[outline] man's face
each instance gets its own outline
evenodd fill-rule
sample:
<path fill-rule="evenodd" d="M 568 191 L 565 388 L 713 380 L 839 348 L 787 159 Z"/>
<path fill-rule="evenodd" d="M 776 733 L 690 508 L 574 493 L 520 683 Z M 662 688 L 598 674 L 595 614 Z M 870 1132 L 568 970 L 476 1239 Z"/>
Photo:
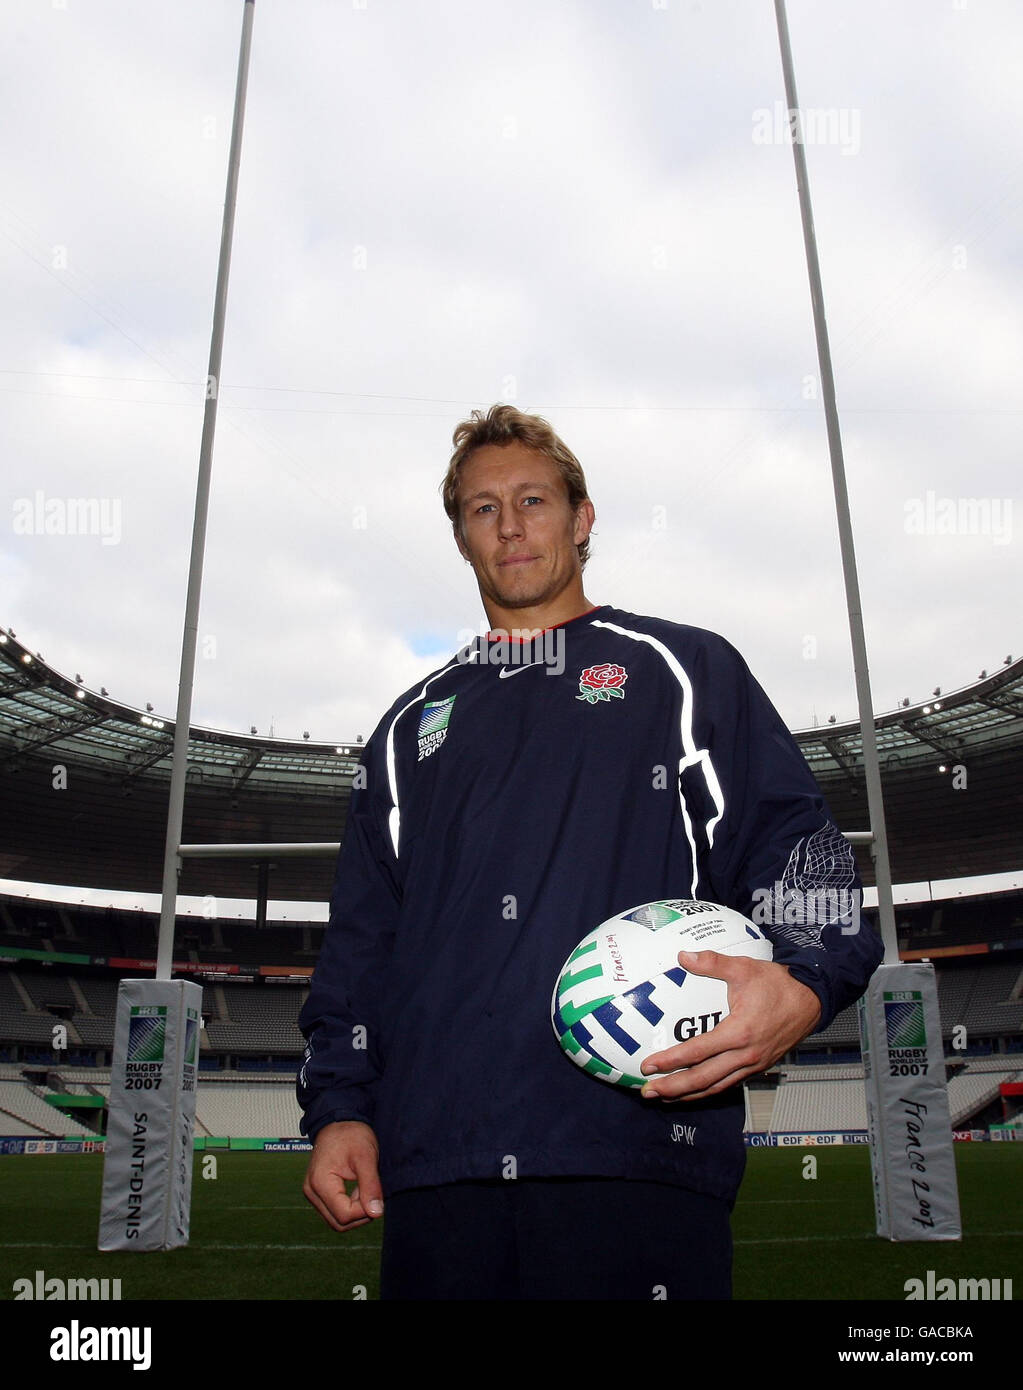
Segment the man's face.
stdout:
<path fill-rule="evenodd" d="M 588 534 L 593 521 L 593 506 L 585 501 L 575 514 L 569 505 L 567 487 L 553 461 L 516 440 L 504 446 L 487 445 L 476 450 L 462 468 L 458 493 L 462 536 L 455 535 L 460 551 L 474 568 L 482 596 L 506 608 L 528 608 L 551 602 L 580 577 L 577 546 Z"/>

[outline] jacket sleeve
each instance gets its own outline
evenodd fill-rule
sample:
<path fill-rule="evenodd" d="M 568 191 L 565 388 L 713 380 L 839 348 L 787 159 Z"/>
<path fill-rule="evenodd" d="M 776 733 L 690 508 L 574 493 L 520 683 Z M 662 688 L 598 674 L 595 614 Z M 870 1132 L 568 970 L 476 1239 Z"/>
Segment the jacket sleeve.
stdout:
<path fill-rule="evenodd" d="M 709 757 L 723 809 L 707 854 L 713 899 L 738 910 L 759 925 L 772 942 L 775 959 L 818 995 L 822 1011 L 814 1032 L 822 1032 L 840 1011 L 859 998 L 884 952 L 878 931 L 861 915 L 862 887 L 850 844 L 836 827 L 824 798 L 796 742 L 739 653 L 721 638 L 706 650 L 705 700 L 710 699 Z"/>
<path fill-rule="evenodd" d="M 348 820 L 338 860 L 331 900 L 329 922 L 308 997 L 299 1016 L 299 1026 L 307 1042 L 297 1081 L 297 1096 L 304 1113 L 302 1132 L 312 1139 L 325 1124 L 341 1120 L 358 1120 L 372 1125 L 374 1086 L 382 1070 L 378 1022 L 385 975 L 401 906 L 397 864 L 387 827 L 391 802 L 384 765 L 382 725 L 367 745 L 353 787 Z"/>

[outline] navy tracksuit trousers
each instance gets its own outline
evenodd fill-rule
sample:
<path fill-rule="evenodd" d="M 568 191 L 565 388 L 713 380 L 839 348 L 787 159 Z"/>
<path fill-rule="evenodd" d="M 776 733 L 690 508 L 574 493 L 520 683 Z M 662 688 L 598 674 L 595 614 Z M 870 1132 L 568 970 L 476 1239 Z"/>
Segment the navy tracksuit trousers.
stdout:
<path fill-rule="evenodd" d="M 385 1205 L 380 1297 L 387 1300 L 702 1300 L 731 1298 L 731 1257 L 730 1206 L 726 1201 L 667 1184 L 605 1178 L 546 1178 L 538 1179 L 471 1181 L 393 1193 Z"/>

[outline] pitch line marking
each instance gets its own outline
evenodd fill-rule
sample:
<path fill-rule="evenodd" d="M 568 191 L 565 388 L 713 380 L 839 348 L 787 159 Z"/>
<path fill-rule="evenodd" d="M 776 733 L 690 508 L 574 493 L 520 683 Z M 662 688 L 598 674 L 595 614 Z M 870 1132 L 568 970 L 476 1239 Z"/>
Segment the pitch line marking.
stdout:
<path fill-rule="evenodd" d="M 63 1249 L 82 1250 L 97 1249 L 97 1253 L 101 1253 L 95 1246 L 75 1244 L 40 1242 L 0 1242 L 0 1249 Z"/>
<path fill-rule="evenodd" d="M 847 1198 L 817 1198 L 803 1197 L 805 1198 L 773 1199 L 750 1199 L 740 1205 L 745 1206 L 775 1204 L 788 1204 L 835 1203 L 845 1203 Z"/>
<path fill-rule="evenodd" d="M 273 1244 L 263 1243 L 239 1244 L 191 1242 L 189 1248 L 199 1251 L 222 1250 L 281 1250 L 314 1251 L 336 1254 L 338 1249 L 357 1251 L 380 1250 L 378 1245 L 351 1245 Z M 739 1245 L 783 1244 L 853 1240 L 881 1240 L 874 1231 L 855 1235 L 784 1236 L 763 1238 L 736 1238 L 732 1243 Z M 0 1249 L 16 1249 L 91 1250 L 105 1255 L 118 1252 L 99 1252 L 95 1246 L 64 1243 L 26 1242 L 0 1242 Z M 982 1239 L 1017 1238 L 1023 1236 L 1022 1231 L 972 1232 L 970 1238 Z"/>
<path fill-rule="evenodd" d="M 751 1238 L 733 1239 L 733 1245 L 750 1245 L 804 1243 L 828 1241 L 841 1241 L 879 1239 L 873 1231 L 854 1235 L 845 1234 L 825 1235 Z"/>
<path fill-rule="evenodd" d="M 192 1241 L 187 1248 L 201 1252 L 216 1250 L 241 1250 L 245 1251 L 276 1250 L 319 1251 L 336 1255 L 339 1247 L 334 1244 L 325 1245 L 301 1244 L 272 1244 L 266 1243 L 244 1244 L 209 1243 Z M 77 1250 L 89 1250 L 105 1256 L 121 1253 L 134 1253 L 129 1250 L 122 1252 L 99 1251 L 95 1245 L 36 1242 L 15 1243 L 11 1242 L 0 1242 L 0 1249 Z M 380 1250 L 378 1245 L 350 1245 L 346 1243 L 341 1249 L 356 1251 Z"/>
<path fill-rule="evenodd" d="M 881 1240 L 886 1238 L 877 1236 L 875 1231 L 858 1235 L 846 1235 L 842 1234 L 803 1236 L 782 1236 L 776 1237 L 735 1239 L 733 1243 L 739 1245 L 780 1244 L 854 1240 Z M 966 1234 L 967 1239 L 1015 1238 L 1023 1235 L 1023 1231 L 993 1231 L 989 1232 L 973 1231 Z"/>
<path fill-rule="evenodd" d="M 259 1243 L 247 1244 L 195 1242 L 192 1247 L 200 1251 L 221 1250 L 247 1250 L 251 1251 L 268 1250 L 286 1250 L 319 1251 L 336 1255 L 339 1249 L 357 1251 L 380 1250 L 379 1245 L 345 1245 L 341 1248 L 335 1244 L 311 1244 Z"/>

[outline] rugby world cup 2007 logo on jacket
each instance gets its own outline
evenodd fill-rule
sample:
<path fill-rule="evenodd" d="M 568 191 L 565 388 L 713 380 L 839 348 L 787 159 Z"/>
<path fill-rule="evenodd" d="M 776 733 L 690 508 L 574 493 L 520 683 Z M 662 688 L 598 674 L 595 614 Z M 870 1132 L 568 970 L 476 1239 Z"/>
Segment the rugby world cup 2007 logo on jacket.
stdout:
<path fill-rule="evenodd" d="M 424 705 L 420 720 L 418 732 L 418 757 L 417 761 L 421 761 L 435 752 L 446 739 L 448 726 L 456 695 L 444 700 L 428 702 Z"/>
<path fill-rule="evenodd" d="M 583 670 L 580 676 L 580 693 L 576 698 L 592 704 L 613 699 L 624 699 L 625 693 L 623 687 L 627 677 L 626 669 L 618 664 L 604 663 Z"/>

